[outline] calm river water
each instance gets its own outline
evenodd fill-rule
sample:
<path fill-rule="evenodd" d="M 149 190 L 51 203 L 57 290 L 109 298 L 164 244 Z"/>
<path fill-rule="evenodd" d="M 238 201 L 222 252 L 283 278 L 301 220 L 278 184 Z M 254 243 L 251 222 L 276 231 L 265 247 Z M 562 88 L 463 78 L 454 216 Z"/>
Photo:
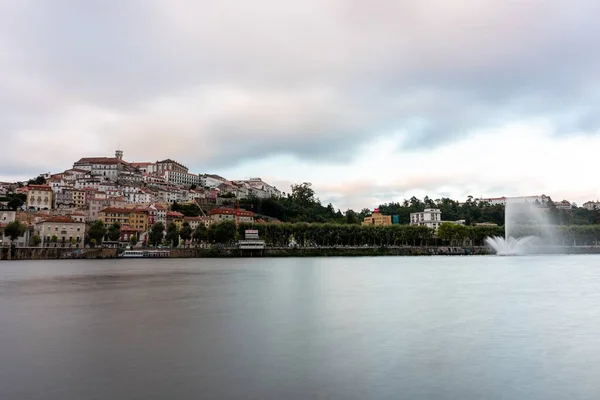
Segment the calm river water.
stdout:
<path fill-rule="evenodd" d="M 367 258 L 137 260 L 0 262 L 0 399 L 355 399 L 599 399 L 600 391 L 600 256 L 530 257 L 391 257 Z"/>

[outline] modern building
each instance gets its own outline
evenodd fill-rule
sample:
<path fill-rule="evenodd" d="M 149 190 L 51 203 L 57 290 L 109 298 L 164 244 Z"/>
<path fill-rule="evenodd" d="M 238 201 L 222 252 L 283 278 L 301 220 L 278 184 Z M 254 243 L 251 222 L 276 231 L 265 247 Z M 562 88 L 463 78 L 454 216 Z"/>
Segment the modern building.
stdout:
<path fill-rule="evenodd" d="M 437 229 L 442 223 L 441 217 L 442 213 L 440 209 L 428 208 L 422 212 L 410 213 L 410 225 L 422 226 L 426 226 L 433 229 Z"/>
<path fill-rule="evenodd" d="M 183 186 L 200 185 L 200 176 L 195 174 L 191 174 L 186 172 L 176 171 L 167 170 L 164 174 L 164 178 L 166 183 L 174 185 Z"/>
<path fill-rule="evenodd" d="M 364 218 L 362 225 L 392 225 L 392 216 L 388 215 L 382 215 L 377 207 L 375 210 L 374 208 L 372 215 Z"/>
<path fill-rule="evenodd" d="M 27 209 L 30 211 L 48 210 L 53 208 L 53 192 L 52 188 L 48 185 L 28 185 L 27 188 L 27 203 L 26 201 Z"/>
<path fill-rule="evenodd" d="M 60 247 L 74 246 L 75 247 L 83 247 L 85 234 L 85 222 L 75 220 L 68 216 L 54 216 L 36 223 L 36 231 L 41 240 L 41 244 L 44 248 L 55 244 Z M 51 239 L 56 236 L 56 243 Z"/>

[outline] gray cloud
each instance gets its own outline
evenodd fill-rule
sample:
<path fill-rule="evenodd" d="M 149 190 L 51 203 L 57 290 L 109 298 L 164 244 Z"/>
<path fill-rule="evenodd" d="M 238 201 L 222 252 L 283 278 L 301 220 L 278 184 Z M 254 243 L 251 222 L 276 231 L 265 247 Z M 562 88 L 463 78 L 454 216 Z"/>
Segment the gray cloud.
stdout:
<path fill-rule="evenodd" d="M 581 130 L 591 133 L 599 131 L 600 79 L 596 72 L 600 62 L 599 26 L 595 21 L 600 5 L 592 0 L 561 1 L 493 2 L 466 0 L 460 2 L 375 0 L 371 1 L 308 0 L 293 3 L 268 0 L 249 2 L 172 0 L 101 2 L 23 0 L 19 2 L 0 1 L 0 140 L 3 148 L 29 149 L 32 155 L 28 168 L 63 168 L 82 154 L 110 152 L 119 145 L 135 160 L 177 157 L 191 167 L 208 170 L 244 160 L 288 153 L 307 160 L 325 159 L 343 163 L 352 158 L 361 143 L 391 132 L 406 131 L 405 148 L 437 146 L 481 129 L 523 119 L 540 118 L 548 121 L 559 135 Z M 0 158 L 0 175 L 12 175 L 20 153 L 11 151 Z"/>

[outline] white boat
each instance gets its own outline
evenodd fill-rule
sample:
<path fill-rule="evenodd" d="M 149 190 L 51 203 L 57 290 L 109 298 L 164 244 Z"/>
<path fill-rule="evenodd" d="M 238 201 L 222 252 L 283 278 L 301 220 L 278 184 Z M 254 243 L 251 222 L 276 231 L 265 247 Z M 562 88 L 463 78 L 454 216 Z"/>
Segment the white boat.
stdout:
<path fill-rule="evenodd" d="M 166 250 L 126 250 L 119 256 L 122 258 L 165 258 L 170 256 L 170 251 Z"/>

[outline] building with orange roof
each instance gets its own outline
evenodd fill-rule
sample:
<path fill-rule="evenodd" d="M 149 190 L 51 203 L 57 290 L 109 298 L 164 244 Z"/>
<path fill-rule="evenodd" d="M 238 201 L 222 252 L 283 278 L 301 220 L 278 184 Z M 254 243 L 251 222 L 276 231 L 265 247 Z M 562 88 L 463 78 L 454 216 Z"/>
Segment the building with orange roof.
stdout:
<path fill-rule="evenodd" d="M 234 221 L 250 223 L 254 222 L 254 214 L 253 212 L 241 209 L 223 208 L 217 208 L 210 211 L 211 218 L 217 222 L 230 221 Z"/>

